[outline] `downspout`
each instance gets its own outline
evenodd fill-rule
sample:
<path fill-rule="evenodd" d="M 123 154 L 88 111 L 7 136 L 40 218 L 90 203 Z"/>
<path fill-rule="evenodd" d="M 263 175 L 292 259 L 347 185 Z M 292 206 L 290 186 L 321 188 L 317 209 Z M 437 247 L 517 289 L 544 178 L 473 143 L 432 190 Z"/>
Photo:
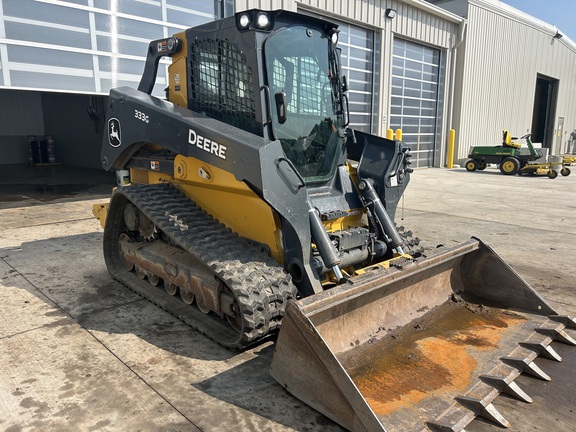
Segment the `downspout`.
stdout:
<path fill-rule="evenodd" d="M 459 37 L 457 42 L 451 49 L 452 53 L 451 78 L 451 83 L 449 115 L 450 129 L 452 129 L 454 121 L 453 117 L 454 109 L 455 89 L 455 85 L 457 65 L 457 54 L 459 46 L 463 43 L 466 35 L 467 25 L 467 20 L 463 19 L 459 26 Z M 457 131 L 459 133 L 461 132 Z"/>

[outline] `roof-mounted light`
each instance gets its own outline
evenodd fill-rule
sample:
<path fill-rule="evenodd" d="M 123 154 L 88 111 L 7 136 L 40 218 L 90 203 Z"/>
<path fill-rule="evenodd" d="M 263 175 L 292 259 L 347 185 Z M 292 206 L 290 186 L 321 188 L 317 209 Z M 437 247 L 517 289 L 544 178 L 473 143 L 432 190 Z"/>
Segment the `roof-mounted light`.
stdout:
<path fill-rule="evenodd" d="M 331 42 L 332 40 L 333 45 L 337 45 L 339 38 L 339 30 L 335 29 L 334 29 L 331 34 L 330 36 Z"/>
<path fill-rule="evenodd" d="M 272 11 L 265 11 L 254 9 L 251 10 L 240 12 L 236 14 L 236 26 L 238 30 L 243 32 L 251 30 L 271 32 L 274 27 L 274 20 L 277 12 Z"/>
<path fill-rule="evenodd" d="M 239 19 L 239 24 L 242 30 L 243 29 L 247 29 L 249 26 L 251 22 L 251 19 L 249 14 L 242 14 Z"/>
<path fill-rule="evenodd" d="M 266 29 L 270 24 L 270 19 L 268 15 L 265 13 L 261 12 L 257 14 L 256 26 L 260 29 Z"/>

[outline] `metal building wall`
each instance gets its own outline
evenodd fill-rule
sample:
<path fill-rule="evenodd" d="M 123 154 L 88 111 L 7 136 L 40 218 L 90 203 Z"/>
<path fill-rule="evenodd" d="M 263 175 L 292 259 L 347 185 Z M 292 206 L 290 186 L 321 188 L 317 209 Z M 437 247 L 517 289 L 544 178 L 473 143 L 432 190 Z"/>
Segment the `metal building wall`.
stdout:
<path fill-rule="evenodd" d="M 42 109 L 41 94 L 21 91 L 0 91 L 0 140 L 6 136 L 44 135 L 44 121 Z"/>
<path fill-rule="evenodd" d="M 149 0 L 143 1 L 121 0 L 84 0 L 68 1 L 46 0 L 0 0 L 0 89 L 14 89 L 52 91 L 70 93 L 108 94 L 110 88 L 124 85 L 136 87 L 141 77 L 149 42 L 184 30 L 192 26 L 211 21 L 230 11 L 232 0 Z M 166 69 L 169 63 L 166 59 L 162 59 L 154 94 L 162 97 L 166 84 Z"/>
<path fill-rule="evenodd" d="M 23 163 L 28 161 L 29 154 L 28 135 L 44 136 L 44 119 L 42 109 L 42 102 L 40 93 L 8 90 L 10 91 L 0 91 L 0 165 L 7 164 Z"/>
<path fill-rule="evenodd" d="M 461 19 L 441 9 L 421 0 L 352 0 L 346 1 L 318 0 L 235 0 L 235 10 L 240 11 L 255 8 L 266 10 L 282 9 L 295 11 L 299 8 L 310 10 L 342 20 L 353 21 L 361 25 L 404 36 L 428 44 L 443 48 L 449 48 L 451 39 L 458 31 L 458 25 Z M 397 10 L 397 16 L 393 19 L 385 18 L 384 13 L 388 7 Z"/>
<path fill-rule="evenodd" d="M 571 131 L 576 127 L 576 45 L 565 37 L 561 39 L 554 39 L 555 27 L 523 14 L 517 14 L 494 1 L 469 0 L 468 23 L 464 54 L 458 76 L 460 80 L 456 88 L 462 90 L 457 95 L 455 126 L 457 133 L 457 159 L 461 162 L 465 160 L 471 145 L 496 145 L 500 143 L 503 129 L 508 129 L 516 137 L 531 130 L 537 73 L 560 80 L 554 126 L 556 132 L 558 117 L 565 117 L 563 142 L 568 140 Z M 551 153 L 559 152 L 554 144 Z"/>
<path fill-rule="evenodd" d="M 295 0 L 234 0 L 234 6 L 235 12 L 237 12 L 251 9 L 272 10 L 277 10 L 281 9 L 295 12 L 297 8 L 297 4 Z"/>

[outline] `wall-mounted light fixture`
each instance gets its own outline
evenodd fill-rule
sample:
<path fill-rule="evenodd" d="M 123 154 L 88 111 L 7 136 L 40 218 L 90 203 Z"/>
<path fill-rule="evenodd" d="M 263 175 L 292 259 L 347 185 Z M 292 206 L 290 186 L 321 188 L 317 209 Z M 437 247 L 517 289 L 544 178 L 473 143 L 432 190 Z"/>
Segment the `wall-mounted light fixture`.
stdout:
<path fill-rule="evenodd" d="M 561 39 L 563 36 L 558 30 L 555 35 L 552 37 L 555 39 Z"/>
<path fill-rule="evenodd" d="M 385 10 L 385 15 L 386 17 L 391 19 L 395 17 L 397 13 L 396 9 L 388 8 Z"/>

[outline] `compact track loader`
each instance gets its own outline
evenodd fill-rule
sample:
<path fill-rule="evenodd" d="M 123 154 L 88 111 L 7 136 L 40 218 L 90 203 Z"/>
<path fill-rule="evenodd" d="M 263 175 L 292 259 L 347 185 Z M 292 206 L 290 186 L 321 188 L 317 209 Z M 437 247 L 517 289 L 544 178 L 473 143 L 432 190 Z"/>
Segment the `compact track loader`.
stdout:
<path fill-rule="evenodd" d="M 564 328 L 576 325 L 572 318 L 561 316 L 489 248 L 476 238 L 455 248 L 440 248 L 424 256 L 417 253 L 417 240 L 393 223 L 397 204 L 411 177 L 410 150 L 402 143 L 350 129 L 346 79 L 341 72 L 336 24 L 287 11 L 268 12 L 251 10 L 150 43 L 145 70 L 137 90 L 125 87 L 110 91 L 101 166 L 122 173 L 122 186 L 116 188 L 109 203 L 93 208 L 104 227 L 103 245 L 106 264 L 112 276 L 226 347 L 245 348 L 266 338 L 277 337 L 271 373 L 288 391 L 350 430 L 462 430 L 477 414 L 507 426 L 491 402 L 502 391 L 530 401 L 513 381 L 522 371 L 548 379 L 532 362 L 538 354 L 558 358 L 549 345 L 554 338 L 574 343 Z M 168 73 L 167 101 L 151 95 L 162 56 L 173 57 Z M 124 170 L 130 170 L 129 185 L 124 178 Z"/>

